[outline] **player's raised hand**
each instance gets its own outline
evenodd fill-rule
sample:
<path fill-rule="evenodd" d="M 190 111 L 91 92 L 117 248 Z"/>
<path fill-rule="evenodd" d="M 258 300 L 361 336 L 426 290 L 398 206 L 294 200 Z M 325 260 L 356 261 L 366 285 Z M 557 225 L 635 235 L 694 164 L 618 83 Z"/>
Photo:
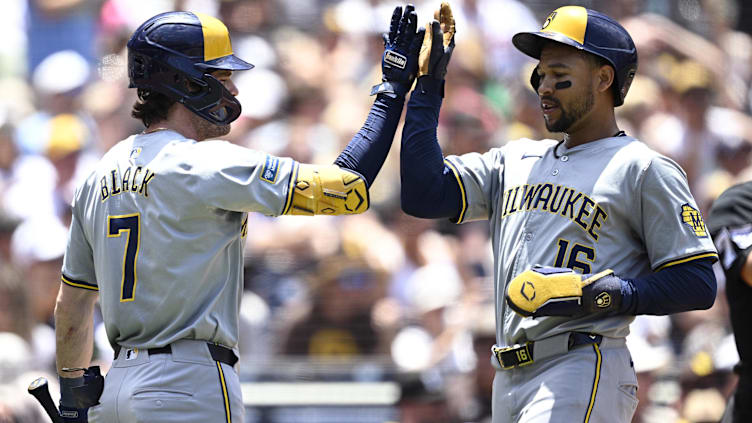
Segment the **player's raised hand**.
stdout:
<path fill-rule="evenodd" d="M 417 34 L 417 16 L 413 4 L 408 4 L 404 9 L 400 6 L 396 7 L 392 15 L 389 31 L 383 35 L 385 51 L 382 57 L 382 84 L 373 87 L 371 94 L 385 94 L 391 97 L 403 96 L 410 88 L 417 74 L 418 64 L 418 55 L 422 41 L 422 34 Z"/>
<path fill-rule="evenodd" d="M 443 80 L 446 74 L 448 64 L 452 54 L 455 45 L 454 38 L 456 30 L 455 27 L 455 21 L 450 6 L 448 2 L 442 2 L 440 8 L 435 12 L 433 21 L 426 24 L 425 28 L 421 28 L 420 32 L 425 34 L 422 39 L 422 44 L 419 55 L 419 61 L 418 77 L 428 75 L 437 80 Z"/>

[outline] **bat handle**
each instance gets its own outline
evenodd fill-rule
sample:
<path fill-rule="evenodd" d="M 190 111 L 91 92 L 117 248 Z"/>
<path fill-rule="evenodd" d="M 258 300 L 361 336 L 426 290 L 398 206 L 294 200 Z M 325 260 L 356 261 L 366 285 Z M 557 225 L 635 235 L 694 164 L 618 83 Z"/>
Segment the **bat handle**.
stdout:
<path fill-rule="evenodd" d="M 54 404 L 50 395 L 47 378 L 41 377 L 31 383 L 28 388 L 28 392 L 36 398 L 42 406 L 50 418 L 53 423 L 64 423 L 58 412 L 57 408 Z"/>

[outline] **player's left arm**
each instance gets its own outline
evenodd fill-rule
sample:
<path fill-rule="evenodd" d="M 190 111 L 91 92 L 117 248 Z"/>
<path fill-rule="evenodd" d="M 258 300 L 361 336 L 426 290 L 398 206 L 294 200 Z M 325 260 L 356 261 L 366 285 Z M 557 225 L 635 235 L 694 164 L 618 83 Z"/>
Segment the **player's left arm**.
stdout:
<path fill-rule="evenodd" d="M 331 166 L 300 164 L 294 169 L 288 190 L 288 200 L 281 214 L 300 215 L 337 215 L 362 213 L 370 207 L 368 189 L 378 174 L 389 152 L 401 115 L 406 94 L 411 87 L 418 70 L 418 53 L 421 42 L 417 32 L 417 16 L 412 5 L 408 5 L 403 9 L 400 5 L 394 9 L 388 34 L 384 34 L 384 53 L 382 57 L 382 83 L 372 88 L 372 95 L 377 95 L 366 121 Z"/>
<path fill-rule="evenodd" d="M 406 95 L 412 86 L 418 71 L 418 55 L 422 41 L 422 33 L 417 33 L 417 16 L 413 5 L 408 5 L 403 9 L 400 5 L 394 9 L 388 33 L 383 35 L 385 49 L 382 58 L 382 83 L 373 87 L 371 94 L 376 97 L 364 124 L 333 163 L 345 171 L 351 172 L 362 178 L 368 188 L 373 183 L 389 152 L 402 112 Z"/>
<path fill-rule="evenodd" d="M 665 315 L 692 310 L 707 309 L 713 305 L 716 292 L 716 281 L 712 267 L 713 259 L 702 258 L 672 266 L 646 276 L 632 279 L 623 279 L 608 270 L 595 274 L 581 275 L 567 268 L 535 267 L 513 278 L 507 288 L 506 299 L 511 308 L 523 316 L 568 316 L 577 317 L 590 314 L 631 315 L 649 314 L 654 315 Z"/>

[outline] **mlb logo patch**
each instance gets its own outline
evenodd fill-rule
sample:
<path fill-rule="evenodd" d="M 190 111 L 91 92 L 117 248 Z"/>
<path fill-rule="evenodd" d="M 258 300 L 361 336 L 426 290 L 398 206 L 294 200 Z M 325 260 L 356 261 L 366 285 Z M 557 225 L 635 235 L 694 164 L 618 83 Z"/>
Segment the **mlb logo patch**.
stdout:
<path fill-rule="evenodd" d="M 125 360 L 127 361 L 132 360 L 137 358 L 138 354 L 138 349 L 136 348 L 132 349 L 126 349 L 125 352 Z"/>
<path fill-rule="evenodd" d="M 259 174 L 259 178 L 267 182 L 271 183 L 275 183 L 277 177 L 279 164 L 279 158 L 268 155 L 267 154 L 264 166 Z"/>
<path fill-rule="evenodd" d="M 689 226 L 697 237 L 703 237 L 703 238 L 708 236 L 705 224 L 699 211 L 687 203 L 685 203 L 680 210 L 680 217 L 683 223 Z"/>

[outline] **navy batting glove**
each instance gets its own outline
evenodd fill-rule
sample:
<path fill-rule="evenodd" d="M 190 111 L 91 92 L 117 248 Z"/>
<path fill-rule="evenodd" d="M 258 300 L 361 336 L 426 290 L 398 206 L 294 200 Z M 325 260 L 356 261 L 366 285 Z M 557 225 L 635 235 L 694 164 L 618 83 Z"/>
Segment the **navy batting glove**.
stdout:
<path fill-rule="evenodd" d="M 84 375 L 80 377 L 69 378 L 59 377 L 61 395 L 59 409 L 59 414 L 63 421 L 67 423 L 88 423 L 88 411 L 89 407 L 98 404 L 104 387 L 104 379 L 100 372 L 99 366 L 92 366 L 88 368 L 63 368 L 62 371 L 67 372 L 84 371 Z"/>
<path fill-rule="evenodd" d="M 417 26 L 417 15 L 412 4 L 408 4 L 403 11 L 401 6 L 396 7 L 392 16 L 389 32 L 383 35 L 385 49 L 382 59 L 382 83 L 372 88 L 371 95 L 384 94 L 392 98 L 403 97 L 409 90 L 417 74 L 418 68 L 418 56 L 422 42 L 422 31 L 420 35 L 416 32 Z"/>

